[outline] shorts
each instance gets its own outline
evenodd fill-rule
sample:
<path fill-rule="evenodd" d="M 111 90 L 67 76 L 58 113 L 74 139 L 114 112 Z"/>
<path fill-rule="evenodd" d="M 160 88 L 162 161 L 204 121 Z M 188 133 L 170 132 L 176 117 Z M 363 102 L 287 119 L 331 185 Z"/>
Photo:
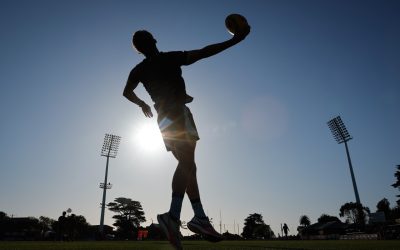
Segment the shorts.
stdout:
<path fill-rule="evenodd" d="M 158 115 L 157 119 L 159 128 L 161 132 L 167 151 L 173 151 L 176 147 L 176 143 L 189 142 L 194 142 L 200 139 L 197 130 L 192 114 L 189 108 L 185 105 L 174 105 L 167 108 L 160 108 L 155 105 Z"/>

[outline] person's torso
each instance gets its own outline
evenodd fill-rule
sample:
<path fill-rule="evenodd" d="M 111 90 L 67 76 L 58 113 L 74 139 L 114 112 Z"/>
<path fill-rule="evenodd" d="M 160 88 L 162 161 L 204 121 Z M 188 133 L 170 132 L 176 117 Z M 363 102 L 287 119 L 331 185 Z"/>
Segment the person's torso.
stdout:
<path fill-rule="evenodd" d="M 181 66 L 184 62 L 186 56 L 184 52 L 168 52 L 166 53 L 160 52 L 160 54 L 154 57 L 145 59 L 138 65 L 140 80 L 156 105 L 159 103 L 184 103 L 186 95 L 185 83 L 182 74 Z"/>

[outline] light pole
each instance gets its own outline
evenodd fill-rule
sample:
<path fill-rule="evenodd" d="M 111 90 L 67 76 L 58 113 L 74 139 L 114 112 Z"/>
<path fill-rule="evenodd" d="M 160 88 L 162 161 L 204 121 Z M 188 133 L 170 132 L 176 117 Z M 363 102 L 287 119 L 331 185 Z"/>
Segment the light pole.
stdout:
<path fill-rule="evenodd" d="M 348 147 L 347 142 L 348 141 L 352 139 L 339 115 L 331 120 L 327 123 L 332 133 L 334 138 L 339 144 L 344 143 L 345 145 L 346 152 L 349 166 L 353 185 L 354 192 L 355 194 L 357 204 L 361 204 L 358 191 L 356 182 L 352 165 Z"/>
<path fill-rule="evenodd" d="M 103 234 L 104 228 L 104 215 L 105 211 L 106 195 L 106 191 L 107 189 L 111 189 L 112 185 L 111 183 L 107 183 L 108 171 L 109 158 L 115 158 L 117 154 L 118 149 L 121 137 L 119 136 L 114 135 L 110 134 L 106 134 L 104 140 L 104 141 L 101 152 L 101 156 L 103 156 L 107 157 L 105 174 L 105 178 L 103 183 L 100 183 L 100 188 L 103 189 L 103 193 L 101 207 L 101 212 L 100 225 L 99 230 L 101 234 Z"/>

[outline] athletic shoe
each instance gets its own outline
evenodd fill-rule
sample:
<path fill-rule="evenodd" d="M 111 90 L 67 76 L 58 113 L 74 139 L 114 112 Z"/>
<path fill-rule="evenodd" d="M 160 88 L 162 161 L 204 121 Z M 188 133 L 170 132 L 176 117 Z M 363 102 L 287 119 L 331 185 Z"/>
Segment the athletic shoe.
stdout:
<path fill-rule="evenodd" d="M 222 240 L 223 240 L 223 238 L 221 234 L 220 234 L 214 229 L 209 220 L 208 217 L 203 218 L 199 218 L 195 216 L 191 221 L 187 223 L 187 227 L 193 232 L 199 234 L 203 236 L 209 241 L 214 242 L 218 242 Z"/>
<path fill-rule="evenodd" d="M 172 246 L 176 247 L 174 248 L 178 250 L 179 250 L 183 249 L 181 245 L 180 238 L 180 233 L 179 229 L 180 225 L 180 221 L 177 221 L 172 218 L 168 212 L 160 215 L 157 215 L 157 219 L 159 223 L 161 228 L 164 232 Z"/>

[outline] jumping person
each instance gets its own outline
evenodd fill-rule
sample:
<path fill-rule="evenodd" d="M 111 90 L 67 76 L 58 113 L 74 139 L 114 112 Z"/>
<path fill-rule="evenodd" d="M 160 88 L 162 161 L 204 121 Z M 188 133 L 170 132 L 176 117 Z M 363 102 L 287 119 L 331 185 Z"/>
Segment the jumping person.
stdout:
<path fill-rule="evenodd" d="M 158 115 L 157 120 L 167 151 L 171 151 L 178 162 L 172 181 L 172 198 L 169 212 L 156 216 L 161 227 L 166 234 L 171 244 L 177 249 L 181 249 L 179 225 L 180 227 L 180 216 L 182 204 L 185 193 L 188 195 L 194 212 L 194 217 L 187 225 L 190 230 L 203 236 L 207 239 L 214 242 L 222 240 L 222 236 L 214 229 L 204 211 L 201 203 L 196 174 L 195 153 L 196 142 L 199 138 L 192 115 L 186 104 L 192 102 L 193 98 L 186 93 L 185 83 L 182 74 L 181 66 L 193 64 L 199 60 L 215 55 L 240 42 L 250 33 L 250 26 L 236 34 L 229 40 L 207 46 L 201 49 L 188 51 L 160 52 L 156 46 L 157 42 L 149 31 L 141 30 L 134 33 L 132 41 L 133 45 L 137 51 L 145 56 L 144 60 L 133 68 L 129 75 L 123 94 L 128 100 L 139 106 L 146 117 L 154 116 L 150 107 L 133 92 L 139 83 L 142 83 L 154 103 L 154 107 Z"/>

